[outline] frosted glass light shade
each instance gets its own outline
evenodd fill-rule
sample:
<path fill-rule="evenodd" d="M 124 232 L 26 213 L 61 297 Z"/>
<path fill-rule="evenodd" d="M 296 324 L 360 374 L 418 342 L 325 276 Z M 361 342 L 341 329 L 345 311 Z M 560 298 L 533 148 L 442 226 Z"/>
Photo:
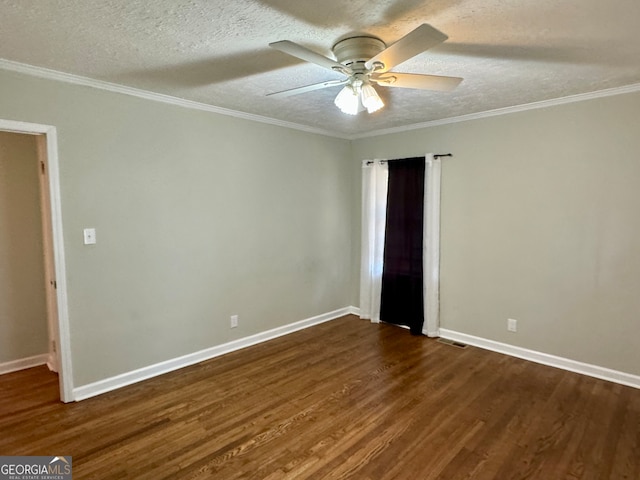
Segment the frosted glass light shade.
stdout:
<path fill-rule="evenodd" d="M 339 92 L 334 101 L 335 105 L 344 113 L 352 115 L 357 115 L 359 108 L 359 99 L 358 95 L 354 89 L 349 85 L 347 85 Z"/>
<path fill-rule="evenodd" d="M 366 109 L 367 109 L 368 113 L 372 113 L 380 109 L 384 106 L 384 103 L 377 93 L 375 89 L 369 84 L 362 85 L 361 92 L 362 102 Z"/>

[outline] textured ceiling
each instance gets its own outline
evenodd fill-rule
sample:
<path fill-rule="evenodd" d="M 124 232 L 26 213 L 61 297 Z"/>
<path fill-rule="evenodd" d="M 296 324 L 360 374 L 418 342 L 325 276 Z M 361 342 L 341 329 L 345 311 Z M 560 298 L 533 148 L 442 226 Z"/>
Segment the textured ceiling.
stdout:
<path fill-rule="evenodd" d="M 0 58 L 294 123 L 349 136 L 605 89 L 640 83 L 640 0 L 331 0 L 46 0 L 0 0 Z M 288 39 L 330 57 L 333 43 L 355 34 L 372 34 L 391 44 L 421 24 L 427 22 L 448 35 L 450 40 L 396 67 L 394 71 L 464 77 L 464 81 L 455 91 L 448 93 L 377 87 L 387 106 L 375 114 L 362 113 L 354 117 L 343 114 L 332 104 L 340 86 L 285 98 L 265 97 L 268 93 L 342 77 L 335 73 L 304 62 L 267 47 L 270 42 Z"/>

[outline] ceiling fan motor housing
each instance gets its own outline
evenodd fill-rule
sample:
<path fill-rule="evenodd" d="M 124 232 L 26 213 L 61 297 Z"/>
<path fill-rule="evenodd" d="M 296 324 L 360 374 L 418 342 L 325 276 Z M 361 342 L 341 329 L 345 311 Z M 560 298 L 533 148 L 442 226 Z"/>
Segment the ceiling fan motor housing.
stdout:
<path fill-rule="evenodd" d="M 365 36 L 358 36 L 345 39 L 335 44 L 332 49 L 337 61 L 342 64 L 351 67 L 353 71 L 366 70 L 364 63 L 381 52 L 386 48 L 386 44 L 381 40 L 375 37 Z"/>

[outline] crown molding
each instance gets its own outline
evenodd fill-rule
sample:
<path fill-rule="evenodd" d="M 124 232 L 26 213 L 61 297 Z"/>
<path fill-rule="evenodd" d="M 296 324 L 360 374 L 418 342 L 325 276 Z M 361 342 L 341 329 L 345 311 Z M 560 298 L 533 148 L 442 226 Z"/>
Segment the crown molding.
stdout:
<path fill-rule="evenodd" d="M 640 83 L 625 86 L 606 89 L 563 97 L 496 109 L 482 112 L 436 120 L 404 126 L 377 130 L 349 137 L 350 140 L 403 132 L 425 128 L 438 126 L 504 115 L 572 103 L 629 93 L 640 92 Z"/>
<path fill-rule="evenodd" d="M 234 110 L 171 96 L 131 87 L 49 69 L 30 65 L 0 58 L 0 69 L 56 81 L 94 88 L 107 91 L 136 97 L 191 109 L 204 111 L 272 125 L 321 135 L 345 139 L 349 139 L 349 137 L 336 132 L 285 121 L 263 116 Z"/>
<path fill-rule="evenodd" d="M 480 119 L 577 102 L 635 92 L 640 91 L 640 83 L 579 94 L 491 110 L 408 125 L 376 130 L 360 134 L 343 134 L 333 131 L 234 110 L 126 86 L 22 63 L 0 58 L 0 69 L 42 78 L 94 88 L 187 108 L 209 112 L 306 132 L 326 136 L 348 140 L 352 140 L 397 133 L 467 121 Z"/>

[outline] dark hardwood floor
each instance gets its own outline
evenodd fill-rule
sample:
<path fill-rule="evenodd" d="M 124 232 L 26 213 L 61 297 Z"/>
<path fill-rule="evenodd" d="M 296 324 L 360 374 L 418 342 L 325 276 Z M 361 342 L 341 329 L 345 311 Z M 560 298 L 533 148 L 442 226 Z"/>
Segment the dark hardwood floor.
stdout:
<path fill-rule="evenodd" d="M 74 479 L 350 479 L 366 480 L 487 479 L 640 479 L 640 390 L 473 348 L 460 349 L 423 337 L 411 337 L 407 331 L 390 325 L 374 325 L 349 316 L 75 404 L 61 404 L 57 399 L 57 377 L 42 367 L 0 376 L 0 455 L 73 455 Z"/>

